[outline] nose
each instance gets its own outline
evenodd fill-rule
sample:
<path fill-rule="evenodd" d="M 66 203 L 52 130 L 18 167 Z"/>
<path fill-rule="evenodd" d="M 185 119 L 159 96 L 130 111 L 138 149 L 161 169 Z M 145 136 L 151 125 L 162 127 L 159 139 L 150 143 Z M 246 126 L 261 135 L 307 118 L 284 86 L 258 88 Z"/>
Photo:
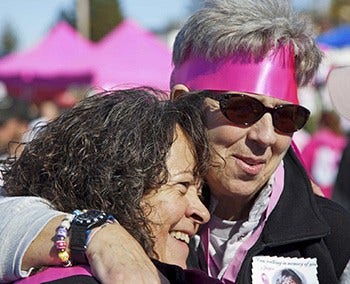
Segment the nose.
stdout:
<path fill-rule="evenodd" d="M 197 194 L 197 189 L 194 193 L 194 190 L 193 192 L 189 198 L 189 205 L 186 212 L 186 217 L 192 219 L 195 223 L 199 224 L 203 224 L 208 222 L 210 218 L 210 214 L 208 210 L 202 202 Z"/>
<path fill-rule="evenodd" d="M 265 147 L 268 146 L 272 145 L 276 142 L 277 136 L 273 125 L 272 116 L 268 113 L 266 113 L 262 118 L 251 126 L 250 127 L 248 134 L 248 138 L 255 141 L 260 145 Z"/>

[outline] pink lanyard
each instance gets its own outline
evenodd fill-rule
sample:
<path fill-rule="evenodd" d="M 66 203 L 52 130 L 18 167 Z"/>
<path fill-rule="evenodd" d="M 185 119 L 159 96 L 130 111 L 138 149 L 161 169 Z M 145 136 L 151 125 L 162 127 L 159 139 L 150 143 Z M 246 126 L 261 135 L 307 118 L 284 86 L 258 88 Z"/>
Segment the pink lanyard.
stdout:
<path fill-rule="evenodd" d="M 228 267 L 221 280 L 224 283 L 235 283 L 237 276 L 246 255 L 249 249 L 255 244 L 259 237 L 262 231 L 266 221 L 268 217 L 276 205 L 278 201 L 283 190 L 284 180 L 284 170 L 282 162 L 277 169 L 275 175 L 275 180 L 273 184 L 272 191 L 268 206 L 266 210 L 265 218 L 254 231 L 248 239 L 244 241 L 238 249 L 235 255 L 231 261 Z M 207 273 L 210 274 L 210 267 L 214 265 L 214 261 L 209 253 L 210 228 L 208 223 L 204 225 L 202 230 L 201 237 L 204 247 L 206 260 L 208 265 L 208 269 Z"/>

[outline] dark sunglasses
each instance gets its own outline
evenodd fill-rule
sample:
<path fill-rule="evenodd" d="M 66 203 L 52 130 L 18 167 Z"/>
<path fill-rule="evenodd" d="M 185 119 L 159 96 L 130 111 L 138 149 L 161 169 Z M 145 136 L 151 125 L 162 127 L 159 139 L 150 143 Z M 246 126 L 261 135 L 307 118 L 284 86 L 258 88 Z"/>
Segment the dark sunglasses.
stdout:
<path fill-rule="evenodd" d="M 271 114 L 273 121 L 273 125 L 279 132 L 290 134 L 302 128 L 306 123 L 311 112 L 303 106 L 292 104 L 283 104 L 273 107 L 267 107 L 260 101 L 242 93 L 227 93 L 208 91 L 203 91 L 204 96 L 215 100 L 219 102 L 221 111 L 226 118 L 235 124 L 241 126 L 251 126 L 262 118 L 264 114 L 269 113 Z"/>

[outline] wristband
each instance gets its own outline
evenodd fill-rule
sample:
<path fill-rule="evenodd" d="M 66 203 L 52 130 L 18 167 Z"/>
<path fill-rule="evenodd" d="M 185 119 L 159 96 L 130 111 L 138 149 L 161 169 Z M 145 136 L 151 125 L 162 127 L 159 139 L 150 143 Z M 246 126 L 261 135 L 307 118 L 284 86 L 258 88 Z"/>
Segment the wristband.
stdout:
<path fill-rule="evenodd" d="M 70 235 L 70 249 L 71 259 L 73 263 L 84 264 L 88 263 L 85 253 L 87 247 L 87 243 L 91 232 L 93 228 L 97 228 L 106 223 L 111 217 L 106 214 L 105 212 L 97 210 L 84 210 L 84 211 L 76 213 L 73 220 L 71 224 Z"/>

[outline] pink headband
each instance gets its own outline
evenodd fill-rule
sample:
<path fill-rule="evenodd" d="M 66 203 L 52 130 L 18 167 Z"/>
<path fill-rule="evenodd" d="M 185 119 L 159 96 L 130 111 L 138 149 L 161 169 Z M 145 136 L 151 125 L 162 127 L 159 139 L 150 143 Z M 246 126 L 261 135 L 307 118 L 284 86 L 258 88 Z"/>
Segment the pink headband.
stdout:
<path fill-rule="evenodd" d="M 184 84 L 191 90 L 202 90 L 207 89 L 212 90 L 235 91 L 247 92 L 265 95 L 298 104 L 297 89 L 297 83 L 295 77 L 294 51 L 290 46 L 282 46 L 275 51 L 271 50 L 261 61 L 248 60 L 240 54 L 236 54 L 232 57 L 225 58 L 214 62 L 210 62 L 202 58 L 194 57 L 189 59 L 179 66 L 174 69 L 171 78 L 171 88 L 176 84 Z"/>

